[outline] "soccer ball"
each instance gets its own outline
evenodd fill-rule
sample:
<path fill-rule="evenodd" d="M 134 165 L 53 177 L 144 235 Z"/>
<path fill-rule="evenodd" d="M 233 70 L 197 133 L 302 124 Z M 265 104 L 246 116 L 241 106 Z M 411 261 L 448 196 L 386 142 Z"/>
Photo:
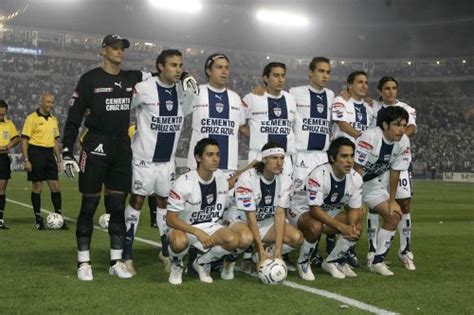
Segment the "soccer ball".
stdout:
<path fill-rule="evenodd" d="M 258 269 L 258 275 L 260 279 L 264 284 L 273 285 L 277 285 L 282 283 L 286 279 L 287 275 L 287 268 L 285 262 L 282 260 L 277 258 L 275 259 L 266 259 Z"/>
<path fill-rule="evenodd" d="M 100 216 L 98 222 L 99 226 L 103 229 L 107 229 L 109 225 L 110 218 L 110 214 L 105 213 Z"/>
<path fill-rule="evenodd" d="M 57 213 L 52 213 L 48 215 L 46 219 L 46 227 L 49 229 L 54 229 L 52 230 L 59 229 L 63 226 L 64 222 L 64 219 L 62 215 Z"/>

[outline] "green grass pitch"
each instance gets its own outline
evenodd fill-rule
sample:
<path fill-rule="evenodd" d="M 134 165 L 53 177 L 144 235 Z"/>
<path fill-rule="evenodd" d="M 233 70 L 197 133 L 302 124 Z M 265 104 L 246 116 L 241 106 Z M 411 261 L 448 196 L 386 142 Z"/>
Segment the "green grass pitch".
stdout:
<path fill-rule="evenodd" d="M 134 256 L 138 275 L 130 280 L 122 280 L 108 276 L 109 237 L 104 231 L 94 230 L 91 253 L 95 280 L 89 283 L 79 282 L 76 277 L 76 259 L 75 224 L 69 221 L 70 231 L 34 231 L 32 209 L 17 203 L 6 202 L 5 221 L 10 227 L 9 231 L 0 230 L 0 314 L 27 313 L 113 313 L 208 314 L 301 314 L 330 313 L 359 314 L 367 311 L 356 307 L 341 308 L 342 302 L 285 286 L 270 287 L 262 284 L 255 278 L 239 273 L 233 281 L 220 280 L 217 274 L 213 275 L 215 282 L 210 285 L 200 283 L 198 279 L 183 276 L 183 284 L 177 287 L 170 285 L 158 257 L 158 250 L 151 245 L 135 241 Z M 414 273 L 403 269 L 397 260 L 398 234 L 388 258 L 395 276 L 387 278 L 372 274 L 364 267 L 357 269 L 358 278 L 340 280 L 334 279 L 319 269 L 315 269 L 316 282 L 301 281 L 295 273 L 290 273 L 288 280 L 305 286 L 335 293 L 392 312 L 407 314 L 470 314 L 474 313 L 474 184 L 416 181 L 413 205 L 413 248 L 417 269 Z M 69 181 L 61 177 L 63 196 L 63 209 L 65 216 L 76 219 L 80 200 L 76 181 Z M 7 199 L 30 205 L 30 185 L 24 173 L 15 173 L 7 190 Z M 141 217 L 137 236 L 159 242 L 158 230 L 150 228 L 148 208 L 146 204 Z M 356 248 L 364 265 L 367 246 L 365 234 Z M 42 208 L 51 210 L 50 194 L 46 184 L 42 196 Z M 104 212 L 102 199 L 94 221 Z"/>

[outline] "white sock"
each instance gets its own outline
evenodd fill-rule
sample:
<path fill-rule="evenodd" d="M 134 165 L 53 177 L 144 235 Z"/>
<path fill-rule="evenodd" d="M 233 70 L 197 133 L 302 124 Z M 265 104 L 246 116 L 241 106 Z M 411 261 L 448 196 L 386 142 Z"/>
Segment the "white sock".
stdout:
<path fill-rule="evenodd" d="M 90 251 L 88 250 L 84 251 L 77 251 L 77 260 L 79 263 L 86 262 L 90 262 Z"/>
<path fill-rule="evenodd" d="M 392 240 L 396 232 L 397 231 L 391 231 L 381 228 L 378 233 L 377 236 L 377 248 L 373 262 L 373 264 L 375 264 L 383 261 L 385 257 L 385 256 L 390 248 L 392 243 Z"/>
<path fill-rule="evenodd" d="M 326 262 L 331 263 L 329 262 L 334 262 L 344 257 L 350 247 L 356 244 L 356 242 L 352 241 L 350 241 L 341 236 L 340 236 L 337 241 L 334 248 L 325 260 Z"/>
<path fill-rule="evenodd" d="M 226 250 L 221 246 L 218 245 L 213 247 L 206 253 L 197 259 L 196 262 L 199 264 L 208 264 L 219 259 L 224 256 L 229 254 L 230 252 Z"/>
<path fill-rule="evenodd" d="M 179 253 L 175 253 L 172 249 L 171 246 L 168 247 L 169 253 L 172 258 L 173 263 L 178 265 L 182 265 L 183 258 L 187 253 L 189 249 L 189 245 L 186 249 Z"/>
<path fill-rule="evenodd" d="M 299 257 L 297 262 L 300 264 L 309 262 L 313 252 L 318 242 L 312 243 L 308 242 L 305 238 L 304 241 L 300 248 L 300 250 Z"/>
<path fill-rule="evenodd" d="M 167 228 L 166 219 L 167 209 L 165 208 L 161 208 L 157 207 L 156 220 L 157 226 L 159 230 L 160 236 L 162 236 L 167 232 Z"/>
<path fill-rule="evenodd" d="M 410 251 L 411 237 L 411 226 L 412 228 L 411 219 L 411 214 L 409 213 L 407 214 L 403 214 L 401 219 L 398 225 L 398 229 L 400 237 L 400 248 L 399 252 L 401 253 L 405 253 L 409 251 Z"/>
<path fill-rule="evenodd" d="M 122 258 L 122 254 L 123 250 L 121 249 L 110 249 L 110 260 L 114 261 L 117 260 L 121 260 Z"/>
<path fill-rule="evenodd" d="M 133 225 L 133 235 L 136 235 L 136 233 L 139 221 L 141 211 L 134 209 L 132 206 L 128 205 L 127 206 L 125 210 L 125 217 L 126 231 L 128 232 Z"/>
<path fill-rule="evenodd" d="M 375 213 L 371 213 L 369 212 L 367 219 L 367 232 L 369 244 L 369 251 L 376 251 L 377 247 L 377 233 L 379 226 L 379 214 Z"/>

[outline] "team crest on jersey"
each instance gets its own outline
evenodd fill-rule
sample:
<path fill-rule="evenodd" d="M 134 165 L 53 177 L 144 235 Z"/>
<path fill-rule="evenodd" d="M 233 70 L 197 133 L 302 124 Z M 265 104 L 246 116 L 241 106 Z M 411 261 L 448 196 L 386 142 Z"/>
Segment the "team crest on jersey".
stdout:
<path fill-rule="evenodd" d="M 6 140 L 10 139 L 9 138 L 9 132 L 7 131 L 3 131 L 3 138 Z"/>
<path fill-rule="evenodd" d="M 264 197 L 264 200 L 266 205 L 270 205 L 272 201 L 272 196 L 270 195 L 268 195 Z"/>
<path fill-rule="evenodd" d="M 335 202 L 336 201 L 338 197 L 338 193 L 336 192 L 332 194 L 330 200 L 331 202 Z"/>
<path fill-rule="evenodd" d="M 273 111 L 275 115 L 275 116 L 280 117 L 282 113 L 282 111 L 280 107 L 275 107 L 273 110 Z"/>
<path fill-rule="evenodd" d="M 207 204 L 211 204 L 214 200 L 214 195 L 212 194 L 208 194 L 206 197 Z"/>
<path fill-rule="evenodd" d="M 174 103 L 173 101 L 169 100 L 168 99 L 165 103 L 166 108 L 169 112 L 170 111 L 173 109 Z"/>
<path fill-rule="evenodd" d="M 219 102 L 215 104 L 216 108 L 216 110 L 218 113 L 222 113 L 224 109 L 224 104 Z M 217 98 L 217 95 L 216 96 Z"/>
<path fill-rule="evenodd" d="M 357 111 L 356 117 L 357 115 L 357 121 L 362 121 L 362 117 L 363 119 L 362 114 L 363 113 L 358 112 Z"/>
<path fill-rule="evenodd" d="M 318 112 L 321 113 L 323 113 L 324 109 L 324 104 L 319 103 L 316 107 Z"/>

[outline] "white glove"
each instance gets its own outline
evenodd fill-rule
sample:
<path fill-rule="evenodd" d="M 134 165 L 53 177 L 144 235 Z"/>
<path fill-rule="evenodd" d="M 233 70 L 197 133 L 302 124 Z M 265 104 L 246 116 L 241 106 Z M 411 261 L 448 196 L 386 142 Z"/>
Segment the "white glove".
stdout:
<path fill-rule="evenodd" d="M 183 90 L 186 91 L 190 89 L 196 96 L 198 96 L 200 92 L 198 83 L 197 82 L 195 78 L 190 74 L 186 72 L 183 72 L 181 76 L 182 86 L 183 86 Z"/>
<path fill-rule="evenodd" d="M 68 148 L 65 148 L 62 153 L 63 157 L 62 161 L 62 165 L 64 172 L 65 176 L 71 179 L 75 177 L 75 172 L 79 172 L 81 170 L 80 169 L 77 162 L 72 154 L 72 153 L 69 152 Z"/>

